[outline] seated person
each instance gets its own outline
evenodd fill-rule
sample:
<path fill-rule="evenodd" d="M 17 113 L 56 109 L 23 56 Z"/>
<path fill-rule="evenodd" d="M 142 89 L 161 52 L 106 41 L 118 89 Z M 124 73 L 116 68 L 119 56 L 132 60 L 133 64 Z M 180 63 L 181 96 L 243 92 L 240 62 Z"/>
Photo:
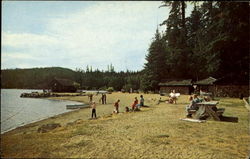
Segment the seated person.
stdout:
<path fill-rule="evenodd" d="M 175 90 L 174 90 L 169 94 L 170 100 L 171 98 L 171 103 L 177 104 L 176 103 L 177 99 L 180 95 L 180 93 L 175 93 Z M 169 101 L 169 103 L 170 103 L 170 102 Z"/>
<path fill-rule="evenodd" d="M 206 96 L 205 95 L 204 100 L 207 102 L 211 101 L 211 97 L 210 96 Z"/>
<path fill-rule="evenodd" d="M 135 109 L 137 104 L 138 104 L 138 100 L 136 96 L 135 99 L 132 105 L 131 106 L 133 111 Z"/>
<path fill-rule="evenodd" d="M 129 107 L 125 107 L 125 111 L 127 112 L 131 111 L 129 109 Z"/>
<path fill-rule="evenodd" d="M 173 104 L 173 98 L 171 96 L 168 101 L 168 103 Z"/>
<path fill-rule="evenodd" d="M 197 110 L 200 108 L 197 106 L 197 102 L 198 103 L 203 101 L 197 97 L 199 96 L 195 95 L 193 96 L 195 97 L 190 96 L 189 99 L 190 103 L 187 107 L 186 105 L 187 116 L 186 114 L 187 117 L 192 117 L 191 109 L 192 110 Z"/>
<path fill-rule="evenodd" d="M 203 102 L 203 99 L 198 98 L 198 95 L 196 94 L 194 94 L 193 97 L 194 102 L 197 103 Z"/>

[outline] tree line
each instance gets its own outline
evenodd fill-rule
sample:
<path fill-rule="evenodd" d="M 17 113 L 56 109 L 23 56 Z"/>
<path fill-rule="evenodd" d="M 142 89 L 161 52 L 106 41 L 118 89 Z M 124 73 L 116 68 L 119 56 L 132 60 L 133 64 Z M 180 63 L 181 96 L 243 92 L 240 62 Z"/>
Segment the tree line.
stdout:
<path fill-rule="evenodd" d="M 226 77 L 235 81 L 249 78 L 249 2 L 225 2 L 205 1 L 200 4 L 192 1 L 193 9 L 190 16 L 186 17 L 186 10 L 187 2 L 181 1 L 164 1 L 160 7 L 170 7 L 169 17 L 160 24 L 166 26 L 166 31 L 161 33 L 159 32 L 158 27 L 148 50 L 148 54 L 146 57 L 147 63 L 142 71 L 144 76 L 142 79 L 142 85 L 144 90 L 157 90 L 159 82 L 164 81 L 164 79 L 188 79 L 198 80 L 212 76 L 217 78 Z"/>
<path fill-rule="evenodd" d="M 80 84 L 79 89 L 94 90 L 107 90 L 109 87 L 117 91 L 121 91 L 122 89 L 125 91 L 130 91 L 130 87 L 134 90 L 138 90 L 140 87 L 140 72 L 136 72 L 127 70 L 125 73 L 124 71 L 116 72 L 112 64 L 108 66 L 108 70 L 104 70 L 100 71 L 99 69 L 92 70 L 91 66 L 84 69 L 79 68 L 74 71 L 70 69 L 58 67 L 39 68 L 23 69 L 9 69 L 1 70 L 1 88 L 8 88 L 31 89 L 48 89 L 51 81 L 55 78 L 68 79 L 76 82 Z"/>

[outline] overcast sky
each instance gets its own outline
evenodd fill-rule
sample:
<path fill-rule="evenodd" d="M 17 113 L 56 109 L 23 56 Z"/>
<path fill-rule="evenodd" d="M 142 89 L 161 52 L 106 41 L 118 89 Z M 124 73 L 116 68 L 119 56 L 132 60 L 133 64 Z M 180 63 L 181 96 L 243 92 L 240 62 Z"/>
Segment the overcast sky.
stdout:
<path fill-rule="evenodd" d="M 163 8 L 157 8 L 161 5 L 161 1 L 146 1 L 142 2 L 124 1 L 116 2 L 112 1 L 106 2 L 96 1 L 98 2 L 62 1 L 57 2 L 47 1 L 40 2 L 32 1 L 23 1 L 19 2 L 15 1 L 4 1 L 2 8 L 2 58 L 1 65 L 2 69 L 11 68 L 23 68 L 44 67 L 59 66 L 73 69 L 78 68 L 84 68 L 88 65 L 102 70 L 106 70 L 108 65 L 112 63 L 116 71 L 127 70 L 141 70 L 145 62 L 145 56 L 150 43 L 155 33 L 157 26 L 168 17 L 169 9 L 165 7 Z M 163 31 L 165 26 L 159 28 Z"/>

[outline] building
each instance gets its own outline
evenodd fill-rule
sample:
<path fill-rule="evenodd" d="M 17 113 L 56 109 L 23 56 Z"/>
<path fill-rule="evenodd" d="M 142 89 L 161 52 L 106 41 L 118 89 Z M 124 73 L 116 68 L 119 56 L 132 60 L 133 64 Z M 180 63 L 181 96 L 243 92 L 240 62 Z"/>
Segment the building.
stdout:
<path fill-rule="evenodd" d="M 212 77 L 208 77 L 208 78 L 201 80 L 195 82 L 194 84 L 195 90 L 199 91 L 202 90 L 204 92 L 213 92 L 214 90 L 214 83 L 218 80 Z"/>
<path fill-rule="evenodd" d="M 159 84 L 160 89 L 160 93 L 169 93 L 173 90 L 175 90 L 176 93 L 185 94 L 189 94 L 193 93 L 194 89 L 192 85 L 192 80 L 190 79 L 186 79 L 188 80 L 170 80 L 160 83 Z"/>
<path fill-rule="evenodd" d="M 214 96 L 221 97 L 238 97 L 236 98 L 243 97 L 248 97 L 249 95 L 249 89 L 248 80 L 246 79 L 240 79 L 232 78 L 228 76 L 223 77 L 218 79 L 211 77 L 198 81 L 194 83 L 195 90 L 201 90 L 205 92 L 211 92 Z"/>
<path fill-rule="evenodd" d="M 53 93 L 54 92 L 76 92 L 77 90 L 77 86 L 78 88 L 79 84 L 71 80 L 67 79 L 61 79 L 55 78 L 50 82 L 49 86 Z"/>
<path fill-rule="evenodd" d="M 220 97 L 234 97 L 238 98 L 249 97 L 249 81 L 246 77 L 246 79 L 242 78 L 238 79 L 234 78 L 234 79 L 227 76 L 219 79 L 215 82 L 214 83 L 214 95 Z"/>

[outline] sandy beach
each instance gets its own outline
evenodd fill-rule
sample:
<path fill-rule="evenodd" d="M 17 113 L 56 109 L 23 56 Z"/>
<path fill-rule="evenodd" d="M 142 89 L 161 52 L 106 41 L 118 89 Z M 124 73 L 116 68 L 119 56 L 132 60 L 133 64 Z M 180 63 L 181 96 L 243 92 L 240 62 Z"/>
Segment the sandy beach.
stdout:
<path fill-rule="evenodd" d="M 250 139 L 249 132 L 249 111 L 245 108 L 242 100 L 235 98 L 220 98 L 218 107 L 226 109 L 224 115 L 238 117 L 239 123 L 225 122 L 221 122 L 210 120 L 204 123 L 194 123 L 179 120 L 185 117 L 185 108 L 188 96 L 183 95 L 178 99 L 177 104 L 158 103 L 160 96 L 157 94 L 143 94 L 145 99 L 145 103 L 150 108 L 143 108 L 138 112 L 134 112 L 124 113 L 126 107 L 132 104 L 134 97 L 139 98 L 140 94 L 116 93 L 112 93 L 107 95 L 107 104 L 103 105 L 99 103 L 100 95 L 93 97 L 97 104 L 97 113 L 98 119 L 94 120 L 89 120 L 91 111 L 90 108 L 82 109 L 59 115 L 15 129 L 1 135 L 1 157 L 44 158 L 144 158 L 195 158 L 205 158 L 231 159 L 240 158 L 245 159 L 249 154 L 249 143 Z M 37 130 L 40 126 L 48 123 L 58 123 L 62 126 L 46 133 L 38 133 Z M 68 97 L 53 97 L 53 99 L 59 99 L 77 101 L 85 103 L 89 101 L 86 96 L 70 96 Z M 121 113 L 112 115 L 113 108 L 113 104 L 117 99 L 121 99 L 120 108 Z M 168 97 L 160 97 L 165 100 Z"/>

